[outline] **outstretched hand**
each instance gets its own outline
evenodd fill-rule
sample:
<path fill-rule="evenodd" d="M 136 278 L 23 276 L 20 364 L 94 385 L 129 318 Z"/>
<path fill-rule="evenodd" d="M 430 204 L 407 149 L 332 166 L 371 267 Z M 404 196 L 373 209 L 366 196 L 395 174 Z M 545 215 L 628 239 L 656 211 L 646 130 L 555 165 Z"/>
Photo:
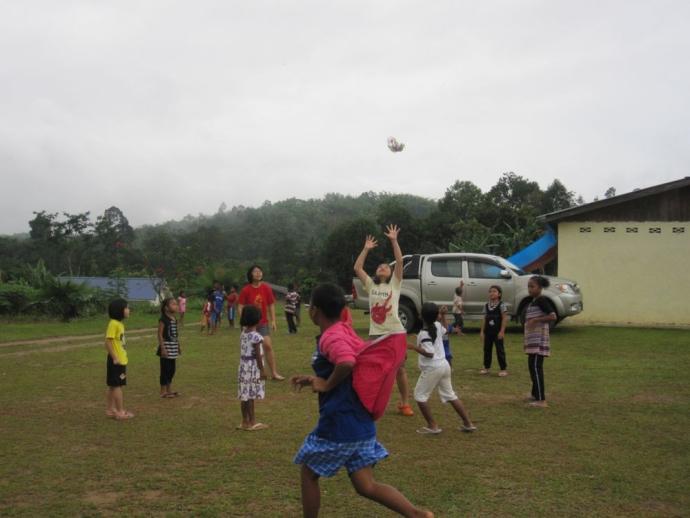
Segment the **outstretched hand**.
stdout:
<path fill-rule="evenodd" d="M 290 378 L 290 382 L 294 390 L 299 391 L 305 386 L 310 386 L 313 381 L 313 376 L 303 375 L 295 375 Z"/>
<path fill-rule="evenodd" d="M 385 236 L 389 238 L 392 242 L 393 241 L 397 240 L 400 229 L 397 225 L 388 225 L 386 228 Z"/>
<path fill-rule="evenodd" d="M 370 250 L 374 248 L 379 245 L 378 244 L 377 240 L 371 235 L 367 235 L 365 240 L 364 249 L 369 250 Z"/>

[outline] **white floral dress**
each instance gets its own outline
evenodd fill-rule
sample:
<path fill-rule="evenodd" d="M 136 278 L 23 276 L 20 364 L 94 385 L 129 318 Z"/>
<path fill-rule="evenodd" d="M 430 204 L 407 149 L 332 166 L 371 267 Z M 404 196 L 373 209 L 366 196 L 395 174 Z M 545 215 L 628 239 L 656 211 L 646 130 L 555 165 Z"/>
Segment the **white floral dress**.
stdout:
<path fill-rule="evenodd" d="M 263 399 L 265 395 L 265 381 L 260 379 L 260 372 L 255 354 L 254 347 L 257 343 L 263 358 L 263 337 L 256 331 L 242 332 L 240 339 L 240 361 L 238 369 L 238 399 L 245 401 L 257 399 Z"/>

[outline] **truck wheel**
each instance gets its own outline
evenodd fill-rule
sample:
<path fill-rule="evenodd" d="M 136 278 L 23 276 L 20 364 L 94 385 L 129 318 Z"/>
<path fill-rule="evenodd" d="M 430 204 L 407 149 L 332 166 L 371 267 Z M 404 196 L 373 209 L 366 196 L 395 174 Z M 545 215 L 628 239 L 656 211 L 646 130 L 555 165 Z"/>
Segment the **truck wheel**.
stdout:
<path fill-rule="evenodd" d="M 416 323 L 416 319 L 415 312 L 408 305 L 404 303 L 400 303 L 398 311 L 398 315 L 401 322 L 407 333 L 413 333 L 415 329 Z"/>

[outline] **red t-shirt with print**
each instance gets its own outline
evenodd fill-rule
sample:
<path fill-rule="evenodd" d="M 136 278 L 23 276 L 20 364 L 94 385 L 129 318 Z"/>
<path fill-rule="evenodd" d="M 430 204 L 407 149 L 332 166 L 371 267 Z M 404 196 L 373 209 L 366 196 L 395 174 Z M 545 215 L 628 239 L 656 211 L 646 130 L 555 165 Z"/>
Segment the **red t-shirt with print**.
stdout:
<path fill-rule="evenodd" d="M 239 295 L 238 303 L 241 305 L 253 305 L 261 310 L 261 319 L 259 325 L 268 324 L 268 306 L 269 306 L 275 303 L 275 297 L 271 288 L 266 283 L 261 283 L 258 287 L 248 284 L 243 287 Z"/>

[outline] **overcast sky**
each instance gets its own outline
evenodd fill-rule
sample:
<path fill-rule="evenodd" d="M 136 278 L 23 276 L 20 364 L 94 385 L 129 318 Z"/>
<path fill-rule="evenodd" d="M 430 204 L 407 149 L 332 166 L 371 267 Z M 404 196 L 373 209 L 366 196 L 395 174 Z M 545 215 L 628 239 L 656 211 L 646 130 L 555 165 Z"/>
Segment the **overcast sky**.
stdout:
<path fill-rule="evenodd" d="M 368 190 L 411 193 L 438 198 L 455 179 L 470 180 L 487 190 L 503 172 L 510 170 L 546 185 L 556 177 L 588 200 L 614 185 L 619 193 L 690 175 L 690 2 L 682 1 L 355 1 L 124 1 L 8 1 L 0 2 L 0 234 L 26 231 L 34 210 L 102 213 L 107 206 L 118 205 L 135 226 L 216 210 L 221 203 L 251 205 L 293 197 L 318 197 L 328 192 L 359 193 Z M 407 144 L 403 153 L 392 154 L 385 145 L 390 134 Z"/>

